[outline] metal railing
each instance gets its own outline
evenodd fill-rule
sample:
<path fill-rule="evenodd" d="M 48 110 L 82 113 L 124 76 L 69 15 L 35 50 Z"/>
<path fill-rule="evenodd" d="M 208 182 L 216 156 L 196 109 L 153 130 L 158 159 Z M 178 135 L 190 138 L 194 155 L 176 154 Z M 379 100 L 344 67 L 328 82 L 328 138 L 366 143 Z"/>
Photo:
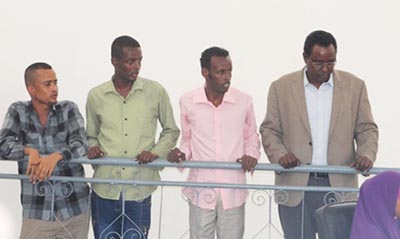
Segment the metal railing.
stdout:
<path fill-rule="evenodd" d="M 51 176 L 48 181 L 59 182 L 76 182 L 97 183 L 142 186 L 160 186 L 160 194 L 159 205 L 160 211 L 159 216 L 158 237 L 150 237 L 148 238 L 171 239 L 170 235 L 163 235 L 161 227 L 164 196 L 164 187 L 184 187 L 207 188 L 209 189 L 220 188 L 248 189 L 253 191 L 248 200 L 257 206 L 266 206 L 267 215 L 266 216 L 266 223 L 255 233 L 244 238 L 261 238 L 263 232 L 267 229 L 269 238 L 283 238 L 281 231 L 278 224 L 273 222 L 273 212 L 272 214 L 274 191 L 315 191 L 331 193 L 333 192 L 352 193 L 357 193 L 359 188 L 329 187 L 312 187 L 278 186 L 271 184 L 259 183 L 261 184 L 242 184 L 220 183 L 210 183 L 162 180 L 158 181 L 128 180 L 118 180 L 110 179 L 66 177 L 56 176 Z M 87 164 L 96 165 L 114 165 L 123 166 L 169 168 L 197 168 L 212 169 L 241 170 L 241 165 L 237 163 L 196 161 L 186 161 L 179 164 L 174 164 L 164 160 L 157 160 L 149 164 L 139 165 L 138 162 L 132 159 L 116 158 L 109 158 L 94 159 L 90 160 L 86 158 L 73 159 L 69 163 Z M 284 172 L 299 172 L 304 173 L 315 172 L 319 172 L 335 174 L 356 174 L 358 172 L 352 168 L 344 166 L 321 166 L 303 165 L 290 169 L 283 169 L 280 165 L 264 163 L 260 163 L 256 166 L 255 171 Z M 0 179 L 26 180 L 30 178 L 24 175 L 0 173 Z M 388 168 L 374 168 L 369 171 L 369 174 L 376 174 L 383 171 L 392 170 L 396 170 L 400 171 L 400 169 Z M 188 238 L 188 230 L 185 230 L 179 238 Z M 274 236 L 270 233 L 275 230 Z M 51 193 L 55 194 L 54 189 Z"/>

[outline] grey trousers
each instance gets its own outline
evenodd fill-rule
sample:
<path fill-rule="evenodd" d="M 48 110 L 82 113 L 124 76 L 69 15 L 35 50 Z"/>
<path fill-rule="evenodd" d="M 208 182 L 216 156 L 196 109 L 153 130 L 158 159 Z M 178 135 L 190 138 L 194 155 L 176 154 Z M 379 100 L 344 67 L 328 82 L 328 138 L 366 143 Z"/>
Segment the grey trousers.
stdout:
<path fill-rule="evenodd" d="M 334 194 L 328 194 L 330 192 L 305 192 L 304 198 L 300 204 L 294 207 L 290 207 L 282 205 L 278 205 L 279 215 L 284 234 L 285 239 L 316 239 L 317 227 L 315 219 L 315 213 L 317 209 L 325 205 L 325 201 L 330 198 L 334 198 Z M 310 178 L 308 182 L 308 186 L 330 186 L 329 178 L 314 178 L 310 176 Z M 325 195 L 328 197 L 324 199 Z"/>
<path fill-rule="evenodd" d="M 24 218 L 23 217 L 20 239 L 46 239 L 50 238 L 81 239 L 88 239 L 89 219 L 90 218 L 89 211 L 81 214 L 64 221 L 47 221 L 34 219 Z"/>
<path fill-rule="evenodd" d="M 218 239 L 243 239 L 244 229 L 245 205 L 225 210 L 223 209 L 222 204 L 219 196 L 215 210 L 203 209 L 194 205 L 189 202 L 189 212 L 190 234 L 190 239 L 215 239 L 215 233 Z"/>

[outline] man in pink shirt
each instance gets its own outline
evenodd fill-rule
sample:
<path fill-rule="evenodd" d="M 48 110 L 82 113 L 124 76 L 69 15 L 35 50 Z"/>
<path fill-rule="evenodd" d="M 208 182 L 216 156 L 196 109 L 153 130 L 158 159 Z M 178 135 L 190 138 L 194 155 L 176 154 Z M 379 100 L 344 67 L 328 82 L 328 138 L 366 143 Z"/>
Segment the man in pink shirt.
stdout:
<path fill-rule="evenodd" d="M 168 156 L 169 161 L 178 163 L 185 160 L 231 162 L 237 162 L 241 164 L 243 170 L 202 169 L 191 169 L 188 176 L 188 181 L 193 182 L 227 183 L 242 184 L 246 183 L 246 171 L 253 172 L 260 154 L 260 142 L 257 130 L 251 96 L 230 87 L 232 68 L 232 63 L 227 50 L 217 47 L 210 47 L 203 52 L 201 58 L 201 72 L 205 80 L 205 86 L 194 90 L 182 96 L 180 100 L 182 137 L 180 149 L 176 148 L 172 150 Z M 244 232 L 244 205 L 249 191 L 243 189 L 205 188 L 184 188 L 183 193 L 189 200 L 190 239 L 213 239 L 217 233 L 217 239 L 242 239 Z"/>

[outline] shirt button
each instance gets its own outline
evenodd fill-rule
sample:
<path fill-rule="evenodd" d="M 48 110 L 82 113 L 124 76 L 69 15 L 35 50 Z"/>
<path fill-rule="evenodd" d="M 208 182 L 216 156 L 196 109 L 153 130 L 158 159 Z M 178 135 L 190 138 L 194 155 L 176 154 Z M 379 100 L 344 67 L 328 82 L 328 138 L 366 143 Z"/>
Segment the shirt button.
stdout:
<path fill-rule="evenodd" d="M 125 104 L 126 104 L 126 101 L 122 102 Z"/>
<path fill-rule="evenodd" d="M 125 122 L 127 119 L 128 118 L 125 118 Z"/>
<path fill-rule="evenodd" d="M 128 151 L 124 151 L 125 155 L 127 152 Z"/>
<path fill-rule="evenodd" d="M 125 136 L 128 136 L 128 134 L 125 134 Z"/>
<path fill-rule="evenodd" d="M 125 169 L 123 166 L 122 170 L 126 170 Z"/>

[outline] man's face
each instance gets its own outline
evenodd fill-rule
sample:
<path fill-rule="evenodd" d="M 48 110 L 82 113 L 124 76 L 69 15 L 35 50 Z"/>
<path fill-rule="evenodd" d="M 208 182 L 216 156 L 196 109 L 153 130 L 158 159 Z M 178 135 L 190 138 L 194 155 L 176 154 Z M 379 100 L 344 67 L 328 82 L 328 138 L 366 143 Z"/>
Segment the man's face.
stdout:
<path fill-rule="evenodd" d="M 27 87 L 29 93 L 31 97 L 33 102 L 46 105 L 51 106 L 57 103 L 58 92 L 57 79 L 54 70 L 50 69 L 49 70 L 45 69 L 38 69 L 40 70 L 35 70 L 28 74 L 31 80 Z"/>
<path fill-rule="evenodd" d="M 139 74 L 140 68 L 141 68 L 142 54 L 141 49 L 138 47 L 123 47 L 122 52 L 122 56 L 119 58 L 113 57 L 112 60 L 112 64 L 114 65 L 115 71 L 115 77 L 120 80 L 132 82 L 136 80 Z"/>
<path fill-rule="evenodd" d="M 304 60 L 307 66 L 307 75 L 309 79 L 310 83 L 314 83 L 321 84 L 329 80 L 330 75 L 334 69 L 336 61 L 336 50 L 332 44 L 327 47 L 325 47 L 318 45 L 314 45 L 311 52 L 311 56 L 303 55 Z"/>
<path fill-rule="evenodd" d="M 202 73 L 206 80 L 206 86 L 208 90 L 218 94 L 222 94 L 226 92 L 229 88 L 232 74 L 232 64 L 231 60 L 229 56 L 228 57 L 212 56 L 210 63 L 210 68 L 202 68 Z"/>

